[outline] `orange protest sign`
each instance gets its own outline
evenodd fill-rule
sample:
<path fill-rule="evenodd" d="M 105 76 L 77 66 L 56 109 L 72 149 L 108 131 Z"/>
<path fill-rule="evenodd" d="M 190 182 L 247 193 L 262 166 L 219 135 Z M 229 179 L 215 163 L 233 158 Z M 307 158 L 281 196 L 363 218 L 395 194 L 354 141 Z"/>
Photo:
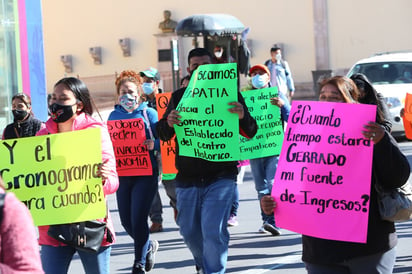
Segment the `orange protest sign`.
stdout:
<path fill-rule="evenodd" d="M 412 94 L 408 93 L 406 94 L 405 103 L 404 113 L 403 118 L 402 116 L 405 132 L 406 138 L 411 139 L 412 139 Z"/>
<path fill-rule="evenodd" d="M 142 145 L 146 139 L 144 119 L 138 118 L 135 119 L 117 120 L 111 120 L 107 122 L 107 124 L 112 142 L 116 159 L 116 167 L 119 176 L 137 176 L 152 175 L 152 167 L 148 150 L 146 145 Z"/>
<path fill-rule="evenodd" d="M 166 142 L 162 141 L 160 143 L 162 163 L 162 174 L 176 174 L 177 170 L 175 166 L 175 158 L 176 154 L 175 149 L 175 143 L 172 139 Z M 156 95 L 157 109 L 159 120 L 163 117 L 169 103 L 172 93 L 161 93 Z"/>

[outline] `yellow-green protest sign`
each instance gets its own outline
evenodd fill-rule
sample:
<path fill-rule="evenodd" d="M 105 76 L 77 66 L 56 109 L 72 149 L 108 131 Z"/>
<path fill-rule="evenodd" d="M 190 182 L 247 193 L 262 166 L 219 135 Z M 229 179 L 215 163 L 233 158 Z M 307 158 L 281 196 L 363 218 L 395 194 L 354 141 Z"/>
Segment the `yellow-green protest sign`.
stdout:
<path fill-rule="evenodd" d="M 29 208 L 36 226 L 76 222 L 100 218 L 106 216 L 106 205 L 103 190 L 102 180 L 98 175 L 98 168 L 102 161 L 101 136 L 99 127 L 78 131 L 25 138 L 5 140 L 1 141 L 0 150 L 0 174 L 3 178 L 7 191 L 13 192 Z"/>
<path fill-rule="evenodd" d="M 179 146 L 179 155 L 199 158 L 210 161 L 232 161 L 239 160 L 239 116 L 227 110 L 232 107 L 227 103 L 238 101 L 237 72 L 237 67 L 236 63 L 230 63 L 226 64 L 212 64 L 199 66 L 192 76 L 189 84 L 179 104 L 176 109 L 182 117 L 180 124 L 174 126 Z"/>
<path fill-rule="evenodd" d="M 257 123 L 258 130 L 255 136 L 250 139 L 240 136 L 240 154 L 241 160 L 253 159 L 276 155 L 279 155 L 281 150 L 284 135 L 283 126 L 280 113 L 280 108 L 271 104 L 269 99 L 278 95 L 278 91 L 277 87 L 269 87 L 271 88 L 257 89 L 242 92 L 245 102 L 252 117 L 254 117 Z"/>

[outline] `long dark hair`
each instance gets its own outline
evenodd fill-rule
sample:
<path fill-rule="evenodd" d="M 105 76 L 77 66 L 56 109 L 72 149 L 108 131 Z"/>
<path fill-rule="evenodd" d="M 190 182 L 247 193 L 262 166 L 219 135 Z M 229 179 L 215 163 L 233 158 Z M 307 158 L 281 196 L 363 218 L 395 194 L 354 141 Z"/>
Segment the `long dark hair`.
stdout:
<path fill-rule="evenodd" d="M 376 105 L 377 107 L 376 122 L 383 125 L 387 124 L 389 120 L 387 107 L 383 101 L 382 97 L 380 96 L 367 77 L 363 74 L 359 73 L 355 73 L 350 77 L 354 82 L 359 90 L 363 90 L 358 100 L 360 102 L 358 103 Z"/>
<path fill-rule="evenodd" d="M 93 113 L 93 107 L 92 105 L 90 93 L 85 83 L 77 78 L 73 77 L 65 77 L 67 78 L 63 78 L 57 82 L 54 86 L 55 87 L 61 84 L 65 85 L 68 89 L 72 91 L 76 98 L 78 100 L 83 103 L 83 107 L 81 111 L 91 116 Z"/>
<path fill-rule="evenodd" d="M 29 96 L 24 93 L 18 93 L 13 96 L 11 101 L 13 102 L 13 100 L 18 99 L 22 101 L 26 106 L 26 107 L 30 107 L 31 109 L 31 104 L 32 104 L 30 96 Z M 32 110 L 30 111 L 30 115 L 33 115 L 34 117 Z"/>

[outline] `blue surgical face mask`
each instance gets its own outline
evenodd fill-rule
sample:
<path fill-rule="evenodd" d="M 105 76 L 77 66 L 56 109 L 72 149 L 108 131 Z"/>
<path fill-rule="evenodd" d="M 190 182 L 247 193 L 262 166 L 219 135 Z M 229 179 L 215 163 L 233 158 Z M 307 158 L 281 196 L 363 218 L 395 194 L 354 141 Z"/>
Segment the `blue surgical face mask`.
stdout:
<path fill-rule="evenodd" d="M 150 83 L 144 83 L 142 84 L 142 88 L 145 94 L 148 95 L 152 94 L 154 90 L 154 83 L 152 82 Z"/>
<path fill-rule="evenodd" d="M 268 79 L 269 81 L 268 74 L 265 74 L 261 75 L 257 74 L 256 75 L 252 77 L 252 83 L 253 87 L 254 87 L 258 89 L 262 88 L 268 85 Z"/>
<path fill-rule="evenodd" d="M 138 104 L 136 98 L 130 94 L 127 93 L 127 94 L 122 95 L 119 99 L 119 103 L 125 110 L 129 111 L 134 110 L 137 104 Z"/>

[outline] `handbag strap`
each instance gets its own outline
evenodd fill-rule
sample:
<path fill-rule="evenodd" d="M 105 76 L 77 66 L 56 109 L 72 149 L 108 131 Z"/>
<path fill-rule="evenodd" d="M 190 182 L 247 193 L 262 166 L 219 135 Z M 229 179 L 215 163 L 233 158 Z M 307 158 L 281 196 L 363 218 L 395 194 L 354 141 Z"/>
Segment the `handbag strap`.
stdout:
<path fill-rule="evenodd" d="M 145 119 L 148 124 L 148 128 L 150 137 L 153 141 L 154 137 L 153 132 L 152 132 L 150 120 L 148 118 L 147 112 L 147 108 L 144 108 L 143 111 L 143 115 Z"/>

